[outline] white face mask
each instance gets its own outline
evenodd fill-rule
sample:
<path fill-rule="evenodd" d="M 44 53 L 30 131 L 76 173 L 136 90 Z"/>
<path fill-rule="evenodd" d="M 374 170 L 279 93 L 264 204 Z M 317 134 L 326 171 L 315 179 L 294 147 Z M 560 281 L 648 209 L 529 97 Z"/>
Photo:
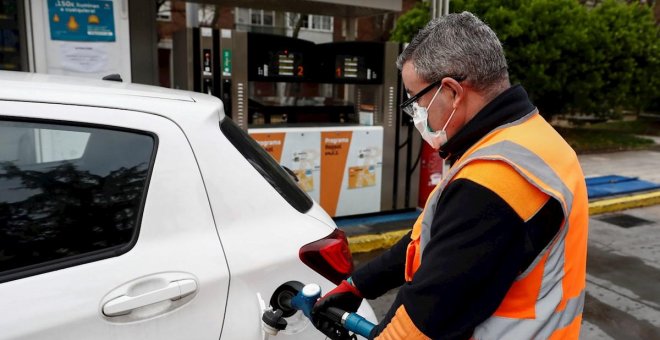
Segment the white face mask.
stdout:
<path fill-rule="evenodd" d="M 420 133 L 423 139 L 434 149 L 438 149 L 447 142 L 447 135 L 445 130 L 457 109 L 454 109 L 441 131 L 434 132 L 430 127 L 428 123 L 428 113 L 427 108 L 421 107 L 415 102 L 413 105 L 413 121 L 416 128 Z M 436 97 L 443 87 L 440 86 L 427 107 L 430 107 Z"/>

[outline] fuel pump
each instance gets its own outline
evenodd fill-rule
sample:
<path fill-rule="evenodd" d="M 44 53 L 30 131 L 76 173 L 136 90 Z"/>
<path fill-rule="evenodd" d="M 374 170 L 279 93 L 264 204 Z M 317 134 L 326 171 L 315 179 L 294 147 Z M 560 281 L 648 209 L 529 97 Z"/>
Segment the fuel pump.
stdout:
<path fill-rule="evenodd" d="M 413 150 L 417 150 L 421 140 L 402 120 L 397 105 L 401 97 L 400 82 L 395 62 L 400 50 L 400 44 L 365 41 L 339 42 L 320 44 L 290 37 L 232 30 L 219 30 L 202 27 L 187 29 L 185 34 L 174 35 L 175 62 L 174 83 L 176 87 L 211 94 L 223 100 L 225 114 L 268 150 L 278 163 L 294 170 L 300 180 L 299 185 L 333 217 L 413 209 L 417 207 L 418 172 L 420 167 L 413 166 Z"/>
<path fill-rule="evenodd" d="M 219 31 L 208 27 L 195 27 L 180 31 L 175 33 L 173 37 L 173 51 L 174 63 L 173 84 L 175 88 L 185 89 L 200 92 L 219 97 L 221 93 L 220 88 L 221 80 L 219 44 Z"/>

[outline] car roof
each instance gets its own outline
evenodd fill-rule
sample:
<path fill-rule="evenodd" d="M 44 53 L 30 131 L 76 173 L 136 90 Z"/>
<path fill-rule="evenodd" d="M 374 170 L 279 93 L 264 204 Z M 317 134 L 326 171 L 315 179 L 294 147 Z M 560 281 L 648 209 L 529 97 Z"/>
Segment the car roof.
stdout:
<path fill-rule="evenodd" d="M 8 100 L 79 105 L 131 110 L 159 114 L 176 120 L 185 119 L 197 120 L 202 119 L 207 119 L 210 114 L 218 115 L 219 120 L 225 117 L 221 102 L 218 98 L 200 93 L 166 88 L 162 87 L 106 80 L 22 72 L 0 71 L 0 100 Z M 181 114 L 183 105 L 185 114 Z"/>

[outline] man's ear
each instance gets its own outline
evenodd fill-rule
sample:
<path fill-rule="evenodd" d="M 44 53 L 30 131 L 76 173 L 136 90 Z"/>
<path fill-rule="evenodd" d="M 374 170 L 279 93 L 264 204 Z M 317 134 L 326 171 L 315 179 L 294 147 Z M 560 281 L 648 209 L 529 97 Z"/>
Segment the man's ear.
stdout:
<path fill-rule="evenodd" d="M 453 101 L 452 106 L 455 110 L 459 105 L 465 98 L 466 93 L 464 88 L 454 79 L 449 77 L 447 77 L 442 80 L 443 88 L 453 91 Z"/>

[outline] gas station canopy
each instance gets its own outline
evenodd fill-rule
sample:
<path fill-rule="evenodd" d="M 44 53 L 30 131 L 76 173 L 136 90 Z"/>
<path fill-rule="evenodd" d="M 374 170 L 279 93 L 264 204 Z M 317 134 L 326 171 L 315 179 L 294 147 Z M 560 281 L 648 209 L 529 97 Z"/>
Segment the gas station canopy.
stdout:
<path fill-rule="evenodd" d="M 231 7 L 256 8 L 260 9 L 282 11 L 306 13 L 350 18 L 372 16 L 392 12 L 400 12 L 402 8 L 402 0 L 361 0 L 357 6 L 355 0 L 199 0 L 194 2 L 208 4 L 213 4 Z"/>

